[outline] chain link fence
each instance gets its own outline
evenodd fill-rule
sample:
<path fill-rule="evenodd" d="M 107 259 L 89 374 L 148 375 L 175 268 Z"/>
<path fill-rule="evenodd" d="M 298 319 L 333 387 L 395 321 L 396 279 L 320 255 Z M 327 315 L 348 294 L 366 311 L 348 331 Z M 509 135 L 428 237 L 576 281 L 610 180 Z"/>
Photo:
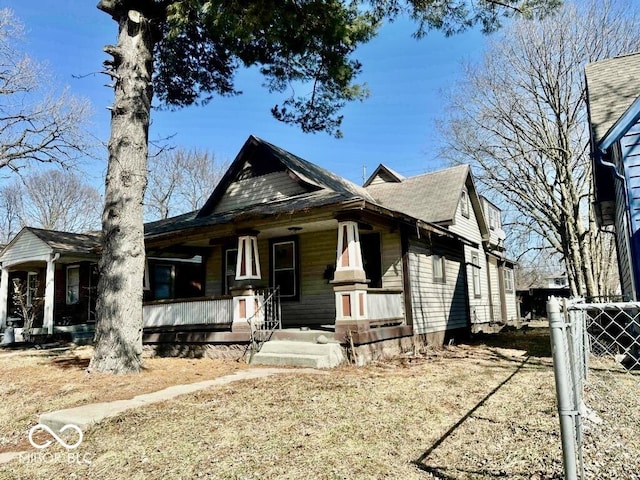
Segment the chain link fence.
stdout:
<path fill-rule="evenodd" d="M 566 480 L 589 479 L 640 480 L 640 458 L 636 455 L 640 450 L 640 302 L 610 303 L 587 303 L 577 300 L 556 299 L 552 297 L 547 304 L 563 452 L 565 476 Z"/>

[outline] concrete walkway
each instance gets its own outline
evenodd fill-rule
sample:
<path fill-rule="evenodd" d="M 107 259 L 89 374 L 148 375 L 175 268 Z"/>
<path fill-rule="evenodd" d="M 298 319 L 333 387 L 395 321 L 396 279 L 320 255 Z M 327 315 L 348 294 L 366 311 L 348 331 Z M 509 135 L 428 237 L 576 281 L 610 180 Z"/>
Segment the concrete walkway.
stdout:
<path fill-rule="evenodd" d="M 279 374 L 328 374 L 328 372 L 307 368 L 292 369 L 288 368 L 254 368 L 236 372 L 216 379 L 189 384 L 172 386 L 156 392 L 139 395 L 131 399 L 91 404 L 78 407 L 51 412 L 40 415 L 39 422 L 49 427 L 55 431 L 59 431 L 65 424 L 73 424 L 85 430 L 91 425 L 108 418 L 116 416 L 128 410 L 172 399 L 178 396 L 196 392 L 213 386 L 224 385 L 239 381 L 267 377 Z"/>
<path fill-rule="evenodd" d="M 240 371 L 211 380 L 188 384 L 172 386 L 156 392 L 139 395 L 127 400 L 121 400 L 91 404 L 42 414 L 39 418 L 39 423 L 43 424 L 55 431 L 59 431 L 64 426 L 68 424 L 75 424 L 84 431 L 90 426 L 96 424 L 105 419 L 116 416 L 129 410 L 172 399 L 179 396 L 206 389 L 210 387 L 229 384 L 234 382 L 267 377 L 280 374 L 314 374 L 327 375 L 329 372 L 310 368 L 253 368 Z M 0 463 L 6 463 L 28 452 L 5 452 L 0 455 Z"/>

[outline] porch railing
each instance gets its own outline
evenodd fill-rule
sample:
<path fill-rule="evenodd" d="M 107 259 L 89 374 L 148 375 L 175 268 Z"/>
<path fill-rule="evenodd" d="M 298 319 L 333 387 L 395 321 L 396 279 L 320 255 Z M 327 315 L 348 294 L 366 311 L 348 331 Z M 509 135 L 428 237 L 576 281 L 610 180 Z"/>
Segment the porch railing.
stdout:
<path fill-rule="evenodd" d="M 281 313 L 279 291 L 279 287 L 263 290 L 256 292 L 256 297 L 259 303 L 258 309 L 253 317 L 247 319 L 250 326 L 250 359 L 255 353 L 259 352 L 263 344 L 270 339 L 276 329 L 281 329 Z"/>
<path fill-rule="evenodd" d="M 379 289 L 369 289 L 367 292 L 367 315 L 369 320 L 374 322 L 381 321 L 392 321 L 395 323 L 401 322 L 404 317 L 403 294 L 401 290 Z"/>
<path fill-rule="evenodd" d="M 156 301 L 152 303 L 145 304 L 143 308 L 143 327 L 157 327 L 191 325 L 230 325 L 233 320 L 233 302 L 231 297 L 219 297 L 217 298 Z"/>

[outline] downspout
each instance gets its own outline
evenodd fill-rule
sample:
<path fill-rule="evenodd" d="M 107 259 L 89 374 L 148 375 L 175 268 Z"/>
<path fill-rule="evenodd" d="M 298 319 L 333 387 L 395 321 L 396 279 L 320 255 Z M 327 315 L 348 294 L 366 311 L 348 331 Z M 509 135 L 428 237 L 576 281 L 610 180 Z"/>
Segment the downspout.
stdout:
<path fill-rule="evenodd" d="M 633 232 L 633 229 L 631 221 L 631 215 L 628 188 L 625 176 L 620 173 L 617 167 L 614 163 L 607 161 L 603 158 L 606 153 L 600 146 L 594 151 L 594 158 L 600 165 L 611 169 L 614 175 L 614 177 L 620 181 L 622 185 L 625 204 L 626 218 L 628 233 L 625 237 L 626 244 L 632 258 L 635 258 L 636 253 L 634 250 L 633 244 L 630 240 L 630 237 Z M 632 263 L 631 267 L 634 271 L 631 277 L 633 299 L 636 299 L 636 285 L 635 270 Z"/>

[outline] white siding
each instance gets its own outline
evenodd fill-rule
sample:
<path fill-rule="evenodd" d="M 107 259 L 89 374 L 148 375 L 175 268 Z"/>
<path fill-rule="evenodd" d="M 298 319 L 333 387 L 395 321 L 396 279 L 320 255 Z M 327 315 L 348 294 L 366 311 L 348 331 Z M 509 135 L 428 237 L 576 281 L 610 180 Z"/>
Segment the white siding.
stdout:
<path fill-rule="evenodd" d="M 471 200 L 469 200 L 469 219 L 462 215 L 461 202 L 458 202 L 458 204 L 455 216 L 454 222 L 455 223 L 448 227 L 451 232 L 458 234 L 471 241 L 480 244 L 482 240 L 482 238 L 473 206 Z"/>
<path fill-rule="evenodd" d="M 514 290 L 505 292 L 506 304 L 507 321 L 514 321 L 518 319 L 518 313 L 517 300 L 515 292 L 515 283 L 514 284 Z M 515 274 L 513 268 L 505 266 L 504 271 L 511 270 L 512 274 L 513 281 L 515 282 Z"/>
<path fill-rule="evenodd" d="M 487 271 L 490 285 L 491 295 L 490 299 L 491 301 L 493 316 L 494 321 L 502 320 L 502 297 L 500 287 L 500 271 L 498 267 L 497 260 L 494 256 L 489 256 L 487 260 L 488 272 Z"/>
<path fill-rule="evenodd" d="M 489 296 L 488 277 L 485 254 L 482 248 L 478 249 L 467 246 L 464 247 L 465 256 L 465 260 L 467 271 L 469 304 L 471 320 L 472 323 L 486 323 L 491 321 L 491 312 Z M 473 275 L 472 256 L 475 252 L 479 258 L 480 292 L 480 296 L 476 297 L 474 292 L 473 281 Z"/>
<path fill-rule="evenodd" d="M 226 212 L 243 208 L 251 205 L 280 200 L 306 192 L 306 189 L 292 179 L 286 171 L 282 171 L 245 179 L 231 183 L 215 208 L 214 213 Z"/>
<path fill-rule="evenodd" d="M 447 252 L 445 263 L 445 283 L 434 283 L 431 253 L 431 249 L 423 242 L 416 240 L 411 240 L 409 248 L 409 266 L 411 285 L 411 293 L 414 333 L 419 334 L 430 333 L 459 328 L 467 327 L 467 318 L 465 296 L 465 284 L 464 271 L 461 265 L 461 258 Z"/>
<path fill-rule="evenodd" d="M 42 257 L 50 254 L 52 250 L 48 245 L 34 234 L 27 230 L 23 230 L 14 243 L 10 245 L 5 249 L 0 257 L 0 261 L 6 266 L 8 266 L 29 261 L 33 259 L 41 259 Z"/>

